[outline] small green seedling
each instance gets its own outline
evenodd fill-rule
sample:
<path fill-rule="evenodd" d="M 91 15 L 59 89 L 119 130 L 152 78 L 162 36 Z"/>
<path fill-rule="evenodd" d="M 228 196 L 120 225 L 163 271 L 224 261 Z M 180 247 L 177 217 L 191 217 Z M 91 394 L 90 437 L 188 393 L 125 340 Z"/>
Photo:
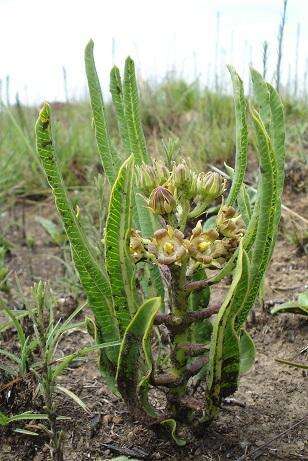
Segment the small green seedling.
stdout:
<path fill-rule="evenodd" d="M 186 441 L 177 436 L 177 424 L 182 423 L 195 426 L 208 424 L 217 416 L 224 399 L 237 391 L 240 375 L 252 366 L 255 352 L 253 342 L 245 328 L 245 322 L 258 297 L 274 247 L 279 223 L 284 174 L 284 113 L 278 93 L 255 70 L 251 70 L 254 98 L 249 107 L 258 152 L 259 174 L 257 196 L 252 204 L 244 184 L 248 146 L 247 105 L 242 82 L 234 69 L 229 66 L 234 92 L 236 127 L 236 156 L 231 186 L 228 192 L 225 180 L 217 173 L 194 172 L 186 160 L 175 163 L 171 157 L 165 162 L 151 162 L 142 128 L 134 64 L 131 58 L 126 59 L 123 83 L 118 68 L 114 66 L 110 75 L 110 87 L 122 142 L 122 150 L 115 150 L 109 135 L 102 95 L 93 57 L 93 41 L 86 46 L 85 59 L 97 144 L 104 171 L 110 185 L 110 201 L 105 225 L 103 254 L 98 256 L 100 244 L 94 249 L 77 219 L 64 185 L 52 139 L 50 108 L 46 103 L 40 113 L 36 126 L 37 149 L 70 243 L 75 266 L 95 317 L 97 342 L 121 341 L 120 347 L 101 350 L 100 368 L 110 388 L 121 394 L 134 417 L 152 425 L 159 424 L 166 428 L 177 443 L 182 446 Z M 231 274 L 232 282 L 224 300 L 217 304 L 215 292 L 216 284 Z M 166 394 L 165 409 L 155 409 L 149 393 L 152 388 L 158 388 Z M 168 339 L 166 348 L 159 340 L 162 330 Z M 198 388 L 198 399 L 192 392 Z"/>
<path fill-rule="evenodd" d="M 74 392 L 59 384 L 59 377 L 66 372 L 71 363 L 80 358 L 87 356 L 90 352 L 101 348 L 118 346 L 119 342 L 105 344 L 91 344 L 63 357 L 57 357 L 58 345 L 65 335 L 77 328 L 85 328 L 87 324 L 83 321 L 74 321 L 75 317 L 81 312 L 85 305 L 78 306 L 71 315 L 64 320 L 56 318 L 55 313 L 56 303 L 51 291 L 40 281 L 33 289 L 33 302 L 29 302 L 25 299 L 26 310 L 20 313 L 9 309 L 1 302 L 1 308 L 8 318 L 8 322 L 0 325 L 0 332 L 12 327 L 17 331 L 18 352 L 14 352 L 3 347 L 0 350 L 1 363 L 0 368 L 10 380 L 2 387 L 10 391 L 16 383 L 31 381 L 35 390 L 34 395 L 38 394 L 42 397 L 44 404 L 44 413 L 38 414 L 27 411 L 16 415 L 10 416 L 0 413 L 0 425 L 5 426 L 18 421 L 44 419 L 48 421 L 47 425 L 39 424 L 40 428 L 47 434 L 50 440 L 50 448 L 52 459 L 58 461 L 63 459 L 62 445 L 63 441 L 63 434 L 58 428 L 58 420 L 63 418 L 57 415 L 55 396 L 60 392 L 71 399 L 84 410 L 89 411 L 84 403 Z M 30 330 L 34 332 L 29 335 L 22 325 L 23 317 L 28 317 L 31 325 Z M 29 435 L 39 435 L 35 432 L 19 428 L 14 430 Z M 31 389 L 25 389 L 30 395 L 30 399 L 27 403 L 31 402 Z M 17 399 L 21 396 L 17 395 Z"/>

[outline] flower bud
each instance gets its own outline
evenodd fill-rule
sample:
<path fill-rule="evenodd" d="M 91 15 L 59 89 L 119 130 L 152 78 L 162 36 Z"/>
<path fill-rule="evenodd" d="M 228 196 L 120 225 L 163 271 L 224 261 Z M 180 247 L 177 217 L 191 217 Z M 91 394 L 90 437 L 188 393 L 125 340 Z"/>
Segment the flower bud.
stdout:
<path fill-rule="evenodd" d="M 174 165 L 172 173 L 172 183 L 176 189 L 176 193 L 179 198 L 184 198 L 189 199 L 193 198 L 196 194 L 196 175 L 190 169 L 184 159 L 180 164 Z"/>
<path fill-rule="evenodd" d="M 226 180 L 219 174 L 215 172 L 210 172 L 206 173 L 200 173 L 197 178 L 197 191 L 200 196 L 208 201 L 211 201 L 223 194 L 226 186 Z"/>
<path fill-rule="evenodd" d="M 176 202 L 174 197 L 172 193 L 167 189 L 161 186 L 157 186 L 152 192 L 149 201 L 149 205 L 152 210 L 155 214 L 161 214 L 159 215 L 169 214 L 176 209 Z"/>
<path fill-rule="evenodd" d="M 153 165 L 154 170 L 156 175 L 156 185 L 162 185 L 169 179 L 170 175 L 168 168 L 165 166 L 163 162 L 154 160 Z"/>
<path fill-rule="evenodd" d="M 137 185 L 143 194 L 147 196 L 151 194 L 152 190 L 159 186 L 164 185 L 169 178 L 170 174 L 166 166 L 160 161 L 154 160 L 152 165 L 142 164 L 141 166 L 137 166 L 137 176 L 136 174 L 137 181 Z"/>
<path fill-rule="evenodd" d="M 139 168 L 137 165 L 137 172 L 136 177 L 137 181 L 137 185 L 141 192 L 148 196 L 151 192 L 157 185 L 157 180 L 153 166 L 144 164 L 142 164 Z"/>

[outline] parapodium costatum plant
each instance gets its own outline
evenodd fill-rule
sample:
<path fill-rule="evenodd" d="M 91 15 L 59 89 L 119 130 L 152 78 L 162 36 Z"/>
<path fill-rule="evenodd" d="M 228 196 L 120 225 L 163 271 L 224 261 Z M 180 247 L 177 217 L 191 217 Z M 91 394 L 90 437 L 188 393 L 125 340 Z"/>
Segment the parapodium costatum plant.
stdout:
<path fill-rule="evenodd" d="M 229 191 L 225 180 L 218 173 L 195 173 L 186 160 L 175 163 L 151 162 L 141 124 L 138 94 L 133 60 L 126 58 L 123 83 L 117 67 L 111 70 L 110 87 L 123 146 L 121 151 L 115 149 L 109 136 L 102 95 L 93 57 L 93 41 L 86 46 L 85 61 L 97 143 L 104 171 L 111 189 L 108 213 L 103 237 L 104 253 L 99 257 L 88 240 L 73 209 L 64 186 L 52 140 L 50 108 L 46 103 L 41 111 L 36 126 L 37 148 L 72 248 L 73 259 L 96 320 L 96 337 L 99 342 L 121 341 L 121 347 L 101 350 L 100 367 L 106 381 L 113 390 L 120 393 L 134 415 L 147 423 L 165 425 L 179 445 L 186 442 L 176 436 L 176 424 L 182 422 L 197 426 L 210 423 L 218 413 L 223 399 L 236 391 L 240 374 L 248 370 L 254 361 L 254 347 L 252 339 L 245 330 L 245 321 L 259 294 L 274 247 L 280 215 L 284 157 L 284 118 L 282 105 L 278 94 L 256 70 L 251 70 L 255 101 L 248 107 L 255 135 L 260 168 L 257 192 L 253 207 L 244 182 L 248 151 L 247 105 L 241 80 L 233 68 L 229 67 L 233 85 L 236 123 L 236 156 L 234 169 L 228 168 L 232 181 Z M 232 275 L 232 282 L 222 303 L 215 302 L 215 285 L 228 275 Z M 149 393 L 155 386 L 166 393 L 165 410 L 158 410 L 152 405 Z M 167 345 L 159 341 L 163 330 Z"/>

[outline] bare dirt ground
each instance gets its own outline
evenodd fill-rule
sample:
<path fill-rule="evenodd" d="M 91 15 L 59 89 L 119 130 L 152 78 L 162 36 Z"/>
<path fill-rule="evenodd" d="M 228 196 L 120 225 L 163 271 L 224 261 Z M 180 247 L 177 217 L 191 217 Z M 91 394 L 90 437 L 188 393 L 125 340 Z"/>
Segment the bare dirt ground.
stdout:
<path fill-rule="evenodd" d="M 123 402 L 112 395 L 103 382 L 96 364 L 96 356 L 91 356 L 84 362 L 77 362 L 69 372 L 61 378 L 61 383 L 79 395 L 87 404 L 90 410 L 88 415 L 70 401 L 59 396 L 57 406 L 59 414 L 71 417 L 70 421 L 61 423 L 65 433 L 65 461 L 104 460 L 123 454 L 136 459 L 159 460 L 242 460 L 246 459 L 271 460 L 308 460 L 304 453 L 306 435 L 304 419 L 307 415 L 307 394 L 305 390 L 305 371 L 292 369 L 275 361 L 277 357 L 290 359 L 298 356 L 307 339 L 308 325 L 302 318 L 289 315 L 274 317 L 269 314 L 270 307 L 277 301 L 285 301 L 296 297 L 298 292 L 303 291 L 307 282 L 307 256 L 298 253 L 296 247 L 280 236 L 267 278 L 264 306 L 257 307 L 255 318 L 250 320 L 248 328 L 254 339 L 257 351 L 257 359 L 253 368 L 241 379 L 238 391 L 234 396 L 244 405 L 224 407 L 217 421 L 202 434 L 184 433 L 188 442 L 184 448 L 178 448 L 165 437 L 131 419 Z M 7 237 L 14 245 L 7 263 L 12 272 L 11 279 L 13 284 L 13 272 L 17 273 L 26 294 L 28 289 L 36 279 L 56 281 L 63 277 L 62 263 L 49 255 L 59 256 L 61 249 L 50 244 L 46 233 L 34 219 L 35 214 L 55 219 L 54 207 L 50 199 L 31 205 L 20 205 L 6 215 L 6 222 L 0 222 L 0 226 L 5 230 Z M 39 461 L 48 459 L 48 448 L 44 437 L 28 437 L 0 429 L 0 461 Z M 88 341 L 83 332 L 74 332 L 61 344 L 60 351 L 66 354 Z M 303 215 L 307 202 L 303 195 L 289 195 L 284 201 Z M 36 242 L 32 247 L 24 245 L 29 236 Z M 280 436 L 269 445 L 263 446 L 276 436 Z M 14 293 L 9 303 L 16 305 Z M 65 291 L 64 296 L 71 294 Z"/>

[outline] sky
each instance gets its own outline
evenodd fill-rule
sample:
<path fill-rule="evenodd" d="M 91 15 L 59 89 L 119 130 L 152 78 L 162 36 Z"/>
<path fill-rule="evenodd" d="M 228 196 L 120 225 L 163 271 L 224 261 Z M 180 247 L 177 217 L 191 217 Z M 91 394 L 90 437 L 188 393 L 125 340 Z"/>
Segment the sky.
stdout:
<path fill-rule="evenodd" d="M 221 82 L 228 86 L 229 79 L 226 64 L 233 64 L 247 84 L 249 63 L 258 69 L 262 69 L 262 42 L 269 41 L 269 66 L 268 79 L 272 80 L 277 56 L 277 35 L 282 7 L 282 0 L 79 0 L 0 0 L 0 41 L 1 45 L 0 76 L 2 83 L 2 97 L 6 99 L 6 76 L 9 76 L 9 101 L 14 101 L 17 91 L 21 102 L 28 104 L 38 104 L 45 100 L 64 100 L 63 66 L 66 70 L 69 98 L 78 98 L 86 96 L 86 84 L 83 57 L 84 47 L 91 37 L 95 43 L 95 57 L 104 92 L 108 94 L 109 71 L 114 63 L 123 68 L 125 58 L 128 54 L 136 61 L 139 77 L 158 83 L 170 70 L 192 82 L 199 76 L 203 83 L 212 86 L 217 72 L 221 78 Z M 300 26 L 298 71 L 300 86 L 302 91 L 308 53 L 308 0 L 288 0 L 287 21 L 285 32 L 282 67 L 284 84 L 289 79 L 293 80 L 296 72 L 296 59 L 297 27 Z"/>

